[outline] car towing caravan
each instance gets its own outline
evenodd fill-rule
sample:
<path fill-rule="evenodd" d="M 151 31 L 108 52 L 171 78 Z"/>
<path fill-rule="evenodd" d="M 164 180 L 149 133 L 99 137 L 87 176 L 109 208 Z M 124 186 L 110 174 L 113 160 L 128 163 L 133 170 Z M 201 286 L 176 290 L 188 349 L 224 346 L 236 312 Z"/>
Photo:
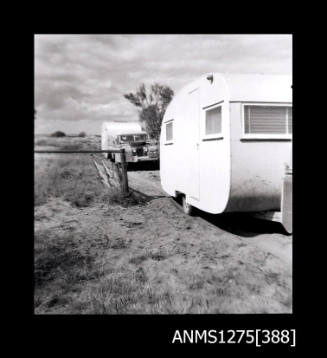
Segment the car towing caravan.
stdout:
<path fill-rule="evenodd" d="M 102 124 L 101 143 L 101 150 L 120 149 L 125 148 L 126 161 L 132 163 L 144 161 L 154 161 L 159 160 L 159 152 L 158 147 L 151 142 L 147 133 L 141 129 L 141 125 L 137 122 L 117 122 L 114 121 L 110 122 L 105 122 Z M 120 161 L 120 154 L 114 153 L 105 153 L 105 157 L 112 160 L 113 162 Z"/>
<path fill-rule="evenodd" d="M 184 211 L 190 214 L 193 207 L 214 214 L 226 212 L 247 212 L 282 222 L 287 232 L 292 232 L 292 87 L 291 76 L 281 75 L 247 74 L 228 74 L 210 73 L 201 77 L 184 87 L 174 98 L 167 108 L 162 123 L 160 143 L 160 172 L 162 188 L 173 197 L 182 196 Z"/>

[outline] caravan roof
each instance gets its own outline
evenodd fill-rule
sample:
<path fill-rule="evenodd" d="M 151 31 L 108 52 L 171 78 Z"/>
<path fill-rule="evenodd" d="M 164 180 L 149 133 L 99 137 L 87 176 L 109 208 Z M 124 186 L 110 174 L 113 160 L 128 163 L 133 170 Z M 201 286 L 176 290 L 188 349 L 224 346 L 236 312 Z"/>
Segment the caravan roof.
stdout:
<path fill-rule="evenodd" d="M 240 101 L 277 102 L 292 102 L 292 77 L 288 75 L 247 74 L 212 73 L 209 73 L 198 78 L 183 88 L 175 97 L 186 92 L 190 92 L 195 89 L 201 86 L 204 90 L 201 97 L 205 97 L 208 94 L 205 88 L 211 89 L 212 85 L 216 85 L 219 90 L 215 95 L 216 100 Z M 206 78 L 211 75 L 213 79 L 212 82 Z"/>
<path fill-rule="evenodd" d="M 107 131 L 110 135 L 114 136 L 124 134 L 132 134 L 145 133 L 142 129 L 140 123 L 138 122 L 117 122 L 111 121 L 113 122 L 104 122 L 102 125 L 102 131 Z"/>

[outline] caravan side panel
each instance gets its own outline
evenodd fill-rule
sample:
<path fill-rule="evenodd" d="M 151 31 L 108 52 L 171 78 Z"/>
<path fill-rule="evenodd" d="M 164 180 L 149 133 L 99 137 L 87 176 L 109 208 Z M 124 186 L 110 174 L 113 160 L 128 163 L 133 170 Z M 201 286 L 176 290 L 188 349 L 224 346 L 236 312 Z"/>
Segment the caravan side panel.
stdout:
<path fill-rule="evenodd" d="M 230 199 L 225 211 L 239 211 L 245 212 L 271 210 L 280 210 L 282 181 L 284 174 L 286 163 L 290 163 L 292 141 L 287 139 L 265 140 L 252 140 L 242 139 L 242 103 L 230 103 L 231 113 L 231 184 Z"/>

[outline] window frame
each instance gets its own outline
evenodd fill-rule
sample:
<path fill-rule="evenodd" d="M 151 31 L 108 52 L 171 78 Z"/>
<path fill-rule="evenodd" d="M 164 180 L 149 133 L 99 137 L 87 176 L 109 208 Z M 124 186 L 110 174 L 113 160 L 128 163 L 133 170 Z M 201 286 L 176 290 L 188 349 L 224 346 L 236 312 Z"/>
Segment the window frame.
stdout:
<path fill-rule="evenodd" d="M 125 140 L 127 141 L 123 140 L 122 139 L 123 136 L 128 137 L 132 137 L 132 141 L 133 143 L 134 141 L 134 135 L 132 134 L 121 134 L 117 136 L 119 137 L 118 140 L 120 144 L 125 144 L 131 142 L 131 141 Z"/>
<path fill-rule="evenodd" d="M 202 141 L 219 139 L 223 139 L 223 104 L 224 103 L 220 102 L 204 108 L 203 107 L 204 114 L 204 118 L 202 122 L 203 123 L 202 130 L 202 135 L 201 137 Z M 207 116 L 206 118 L 207 111 L 213 110 L 214 109 L 219 108 L 220 106 L 221 116 L 221 129 L 219 133 L 206 134 L 206 122 Z"/>
<path fill-rule="evenodd" d="M 242 107 L 241 112 L 241 116 L 242 132 L 241 139 L 283 139 L 292 140 L 292 133 L 282 133 L 275 134 L 269 133 L 245 133 L 245 106 L 252 106 L 275 107 L 284 107 L 293 108 L 293 106 L 291 102 L 284 103 L 252 102 L 248 102 L 246 103 L 242 103 L 241 106 Z M 287 132 L 288 132 L 288 111 L 286 111 L 286 128 Z M 293 132 L 293 126 L 292 128 L 292 132 Z"/>
<path fill-rule="evenodd" d="M 142 134 L 134 134 L 133 137 L 133 141 L 135 142 L 146 142 L 148 139 L 148 135 L 144 133 L 140 133 Z M 138 136 L 145 136 L 145 139 L 144 139 L 137 141 L 136 140 L 135 138 Z"/>
<path fill-rule="evenodd" d="M 173 144 L 174 140 L 174 119 L 169 119 L 171 120 L 168 120 L 164 122 L 165 128 L 165 132 L 164 143 L 165 145 L 172 144 Z M 167 139 L 167 126 L 168 124 L 172 124 L 172 139 L 168 140 Z"/>

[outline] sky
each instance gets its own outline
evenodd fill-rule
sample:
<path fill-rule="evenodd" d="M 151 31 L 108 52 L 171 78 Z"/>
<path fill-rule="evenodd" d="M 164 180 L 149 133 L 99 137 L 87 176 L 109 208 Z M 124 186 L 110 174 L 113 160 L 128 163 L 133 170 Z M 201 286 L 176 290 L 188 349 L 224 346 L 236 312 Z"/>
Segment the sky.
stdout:
<path fill-rule="evenodd" d="M 35 107 L 37 111 L 35 123 L 35 133 L 51 133 L 59 129 L 68 134 L 76 134 L 82 131 L 92 134 L 100 134 L 102 121 L 138 121 L 138 111 L 123 95 L 135 91 L 144 82 L 147 86 L 156 83 L 168 86 L 176 93 L 189 82 L 204 74 L 211 72 L 244 73 L 292 74 L 292 35 L 127 35 L 35 35 Z"/>

